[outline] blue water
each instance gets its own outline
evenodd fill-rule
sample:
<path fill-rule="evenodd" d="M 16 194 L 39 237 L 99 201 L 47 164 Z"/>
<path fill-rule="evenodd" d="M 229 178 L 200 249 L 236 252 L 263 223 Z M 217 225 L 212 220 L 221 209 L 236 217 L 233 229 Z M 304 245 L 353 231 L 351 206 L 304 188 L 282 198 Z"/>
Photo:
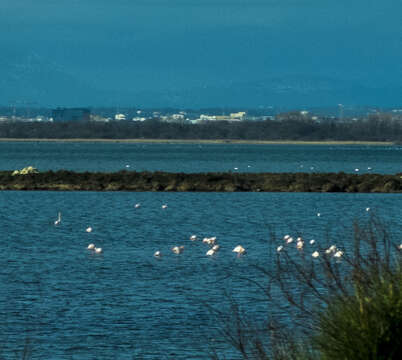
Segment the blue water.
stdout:
<path fill-rule="evenodd" d="M 360 173 L 372 172 L 394 174 L 402 171 L 402 146 L 326 145 L 257 145 L 235 144 L 161 144 L 139 143 L 105 143 L 13 142 L 0 142 L 0 170 L 20 169 L 26 166 L 31 165 L 41 170 L 54 170 L 65 169 L 79 171 L 116 171 L 120 170 L 186 172 L 234 171 L 245 172 L 340 172 L 353 173 L 358 169 Z"/>
<path fill-rule="evenodd" d="M 208 359 L 209 345 L 213 346 L 230 359 L 238 358 L 231 348 L 222 341 L 206 304 L 225 309 L 224 289 L 228 290 L 250 309 L 252 318 L 264 317 L 264 313 L 255 290 L 238 279 L 246 275 L 258 280 L 260 275 L 252 265 L 272 266 L 268 242 L 270 229 L 274 229 L 279 238 L 285 234 L 302 235 L 306 239 L 314 238 L 319 246 L 327 245 L 327 230 L 345 252 L 349 249 L 350 224 L 355 218 L 365 219 L 373 210 L 383 216 L 400 239 L 402 195 L 394 194 L 224 193 L 33 192 L 0 192 L 0 331 L 1 337 L 0 358 L 20 358 L 27 338 L 34 359 Z M 215 236 L 222 249 L 212 258 L 205 256 L 208 246 L 199 240 L 192 243 L 188 237 L 195 233 L 199 238 Z M 240 243 L 248 253 L 239 259 L 231 250 Z M 104 252 L 97 255 L 85 248 L 90 242 L 102 247 Z M 175 255 L 169 250 L 176 245 L 185 245 L 183 254 Z M 59 210 L 62 214 L 61 225 L 54 226 Z M 159 249 L 163 255 L 159 260 L 152 255 Z M 313 252 L 316 247 L 306 244 L 306 252 Z M 90 234 L 84 231 L 89 225 L 94 229 Z M 279 240 L 270 246 L 275 247 L 283 241 Z M 169 205 L 163 210 L 161 204 Z"/>
<path fill-rule="evenodd" d="M 34 192 L 3 192 L 0 198 L 0 359 L 21 358 L 27 341 L 33 359 L 207 359 L 210 346 L 229 359 L 238 359 L 237 355 L 218 333 L 219 323 L 215 321 L 208 306 L 226 309 L 225 289 L 248 309 L 250 319 L 264 319 L 265 309 L 260 295 L 250 283 L 239 280 L 246 275 L 255 280 L 265 281 L 253 266 L 258 264 L 268 269 L 272 266 L 272 252 L 282 241 L 268 242 L 272 228 L 279 238 L 286 234 L 317 240 L 317 246 L 328 246 L 328 233 L 345 252 L 349 251 L 352 220 L 365 219 L 374 212 L 382 216 L 397 239 L 401 238 L 402 194 L 226 193 Z M 400 147 L 265 145 L 236 145 L 85 143 L 2 143 L 0 147 L 0 169 L 18 169 L 30 165 L 42 170 L 68 169 L 80 171 L 155 170 L 179 172 L 231 171 L 331 171 L 393 173 L 400 172 Z M 188 239 L 193 233 L 199 238 L 215 236 L 222 249 L 212 258 L 205 256 L 208 247 L 200 240 L 192 242 Z M 238 243 L 246 247 L 246 255 L 239 258 L 231 251 Z M 103 254 L 95 254 L 85 248 L 91 242 L 104 249 Z M 176 256 L 170 250 L 175 245 L 185 245 L 184 253 Z M 62 214 L 61 225 L 54 226 L 58 211 Z M 306 243 L 305 253 L 313 252 L 316 248 Z M 158 249 L 164 254 L 159 260 L 152 255 Z M 90 234 L 84 231 L 89 225 L 94 229 Z"/>

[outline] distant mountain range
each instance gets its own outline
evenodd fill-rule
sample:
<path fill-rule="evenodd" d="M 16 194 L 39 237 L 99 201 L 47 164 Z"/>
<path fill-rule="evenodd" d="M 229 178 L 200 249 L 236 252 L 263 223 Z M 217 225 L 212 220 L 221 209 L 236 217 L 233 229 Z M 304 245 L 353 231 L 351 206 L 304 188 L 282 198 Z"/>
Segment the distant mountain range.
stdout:
<path fill-rule="evenodd" d="M 247 108 L 258 107 L 277 106 L 289 108 L 335 106 L 340 103 L 351 105 L 368 105 L 382 107 L 397 106 L 402 103 L 402 84 L 382 82 L 378 84 L 360 80 L 350 81 L 322 76 L 296 75 L 288 75 L 272 77 L 263 77 L 257 81 L 241 82 L 231 82 L 224 85 L 210 85 L 202 87 L 186 88 L 175 88 L 151 91 L 142 91 L 137 88 L 124 88 L 117 90 L 105 90 L 100 87 L 95 86 L 58 65 L 49 62 L 37 55 L 30 55 L 22 59 L 11 62 L 0 59 L 0 105 L 19 104 L 35 104 L 46 107 L 65 106 L 117 106 L 162 107 L 191 108 L 220 107 L 243 107 Z"/>
<path fill-rule="evenodd" d="M 14 103 L 18 105 L 26 103 L 52 107 L 57 106 L 75 106 L 90 105 L 92 101 L 101 101 L 107 98 L 108 94 L 102 94 L 102 91 L 92 87 L 83 80 L 69 73 L 64 69 L 52 63 L 46 61 L 38 55 L 30 55 L 22 60 L 18 59 L 12 63 L 0 60 L 0 104 L 5 105 Z"/>

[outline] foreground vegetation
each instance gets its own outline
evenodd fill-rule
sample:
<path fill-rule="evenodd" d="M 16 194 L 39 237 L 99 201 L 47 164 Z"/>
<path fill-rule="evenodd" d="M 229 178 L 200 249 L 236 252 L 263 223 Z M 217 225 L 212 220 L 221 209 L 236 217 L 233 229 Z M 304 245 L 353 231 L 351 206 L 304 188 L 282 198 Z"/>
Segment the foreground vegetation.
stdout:
<path fill-rule="evenodd" d="M 267 311 L 261 318 L 253 318 L 246 303 L 241 306 L 231 295 L 227 296 L 227 306 L 209 307 L 215 313 L 221 336 L 227 344 L 234 348 L 242 359 L 270 360 L 297 359 L 352 360 L 400 359 L 402 355 L 402 247 L 400 239 L 393 239 L 387 226 L 373 214 L 367 220 L 355 222 L 353 231 L 327 240 L 327 245 L 319 247 L 313 255 L 308 251 L 309 243 L 301 238 L 297 239 L 297 246 L 287 238 L 281 239 L 271 233 L 271 254 L 270 263 L 276 265 L 267 267 L 255 265 L 256 270 L 262 274 L 262 280 L 256 281 L 254 277 L 244 279 L 252 293 L 261 292 Z M 224 359 L 216 348 L 212 348 L 212 359 Z M 334 243 L 340 244 L 340 236 L 345 242 L 341 252 Z"/>
<path fill-rule="evenodd" d="M 34 173 L 18 174 L 12 171 L 0 171 L 0 190 L 72 190 L 111 191 L 178 191 L 223 192 L 249 191 L 274 192 L 347 192 L 351 193 L 362 192 L 376 192 L 395 193 L 402 192 L 402 174 L 391 175 L 371 174 L 323 173 L 234 173 L 230 172 L 214 173 L 180 173 L 123 171 L 111 173 L 103 173 L 77 172 L 61 170 Z"/>

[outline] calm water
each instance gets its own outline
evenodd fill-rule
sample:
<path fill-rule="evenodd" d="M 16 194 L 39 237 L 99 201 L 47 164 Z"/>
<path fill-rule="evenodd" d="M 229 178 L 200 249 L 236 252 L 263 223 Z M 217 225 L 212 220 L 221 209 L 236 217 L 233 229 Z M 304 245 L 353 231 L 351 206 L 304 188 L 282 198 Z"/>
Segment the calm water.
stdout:
<path fill-rule="evenodd" d="M 236 171 L 245 172 L 337 172 L 341 171 L 350 173 L 359 168 L 359 172 L 393 173 L 402 172 L 402 146 L 365 146 L 287 145 L 189 144 L 91 143 L 53 143 L 31 142 L 26 143 L 10 142 L 0 142 L 0 170 L 7 170 L 19 169 L 31 165 L 41 170 L 52 170 L 65 169 L 79 171 L 116 171 L 124 169 L 142 171 L 142 170 L 180 172 Z"/>
<path fill-rule="evenodd" d="M 328 230 L 338 246 L 348 250 L 351 221 L 357 218 L 367 218 L 372 210 L 381 215 L 389 224 L 397 239 L 401 238 L 402 194 L 222 193 L 37 192 L 0 192 L 0 359 L 20 359 L 25 342 L 29 340 L 33 359 L 208 359 L 208 350 L 211 345 L 232 360 L 238 358 L 217 334 L 217 327 L 206 304 L 225 309 L 224 289 L 228 290 L 247 308 L 251 319 L 264 319 L 264 306 L 258 301 L 260 294 L 239 278 L 244 275 L 259 279 L 252 265 L 259 264 L 269 268 L 272 264 L 271 252 L 279 243 L 268 244 L 270 228 L 274 229 L 279 237 L 288 234 L 316 240 L 319 246 L 325 246 Z M 40 170 L 57 169 L 112 171 L 123 169 L 181 171 L 189 172 L 210 171 L 271 171 L 339 171 L 353 172 L 355 168 L 383 173 L 399 173 L 400 147 L 228 145 L 40 143 L 0 143 L 0 169 L 17 169 L 31 164 Z M 193 233 L 199 237 L 216 236 L 222 248 L 212 259 L 205 254 L 209 247 L 200 241 L 192 242 L 188 239 Z M 240 243 L 248 250 L 245 256 L 237 258 L 231 249 Z M 92 242 L 104 249 L 103 254 L 94 254 L 85 248 Z M 169 250 L 176 245 L 185 245 L 184 253 L 178 256 Z M 54 226 L 58 211 L 62 213 L 61 225 Z M 152 256 L 157 249 L 163 253 L 161 260 Z M 94 229 L 90 234 L 84 231 L 89 225 Z M 313 252 L 316 248 L 308 246 L 305 252 Z"/>
<path fill-rule="evenodd" d="M 257 263 L 270 267 L 268 236 L 270 226 L 274 227 L 279 236 L 289 233 L 315 239 L 324 247 L 326 229 L 332 230 L 338 246 L 348 249 L 347 230 L 352 219 L 368 217 L 367 207 L 377 211 L 394 224 L 393 229 L 399 233 L 402 203 L 402 195 L 374 194 L 178 193 L 18 192 L 0 192 L 0 308 L 1 358 L 15 358 L 15 349 L 22 349 L 26 338 L 30 340 L 34 359 L 207 359 L 207 350 L 211 342 L 231 359 L 237 358 L 218 337 L 205 303 L 224 308 L 223 289 L 230 289 L 241 302 L 251 307 L 251 316 L 261 317 L 263 309 L 254 302 L 258 295 L 238 279 L 242 275 L 257 277 L 252 265 Z M 191 242 L 188 237 L 196 233 L 199 237 L 216 236 L 222 248 L 213 259 L 205 256 L 208 246 L 199 241 Z M 248 250 L 244 257 L 238 259 L 231 250 L 240 243 Z M 98 256 L 85 249 L 91 241 L 105 250 Z M 173 245 L 185 245 L 184 253 L 178 256 L 170 252 Z M 62 223 L 57 226 L 53 225 L 59 210 L 62 214 Z M 158 249 L 164 254 L 160 260 L 152 256 Z M 84 230 L 89 226 L 94 227 L 91 234 Z M 305 251 L 313 251 L 311 244 Z M 162 203 L 169 206 L 165 209 L 161 208 Z M 142 203 L 136 210 L 135 203 Z"/>

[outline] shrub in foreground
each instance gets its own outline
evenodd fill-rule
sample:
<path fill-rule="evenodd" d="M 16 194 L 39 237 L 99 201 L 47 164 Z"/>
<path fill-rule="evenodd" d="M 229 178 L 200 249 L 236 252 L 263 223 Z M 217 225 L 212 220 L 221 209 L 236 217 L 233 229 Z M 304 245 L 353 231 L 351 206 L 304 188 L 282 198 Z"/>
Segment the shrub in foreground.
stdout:
<path fill-rule="evenodd" d="M 329 241 L 327 246 L 308 251 L 304 240 L 300 238 L 290 243 L 288 238 L 278 240 L 275 234 L 271 234 L 271 250 L 275 264 L 273 268 L 257 265 L 252 266 L 262 275 L 263 281 L 245 277 L 249 285 L 254 285 L 262 294 L 267 309 L 263 319 L 255 319 L 251 320 L 241 304 L 228 295 L 228 308 L 224 311 L 212 308 L 218 320 L 221 338 L 233 347 L 242 359 L 324 359 L 328 360 L 381 359 L 402 359 L 402 276 L 401 261 L 402 245 L 394 242 L 385 224 L 372 214 L 367 221 L 354 223 L 353 235 L 347 250 L 338 248 Z M 214 348 L 212 358 L 221 359 L 219 352 Z"/>

